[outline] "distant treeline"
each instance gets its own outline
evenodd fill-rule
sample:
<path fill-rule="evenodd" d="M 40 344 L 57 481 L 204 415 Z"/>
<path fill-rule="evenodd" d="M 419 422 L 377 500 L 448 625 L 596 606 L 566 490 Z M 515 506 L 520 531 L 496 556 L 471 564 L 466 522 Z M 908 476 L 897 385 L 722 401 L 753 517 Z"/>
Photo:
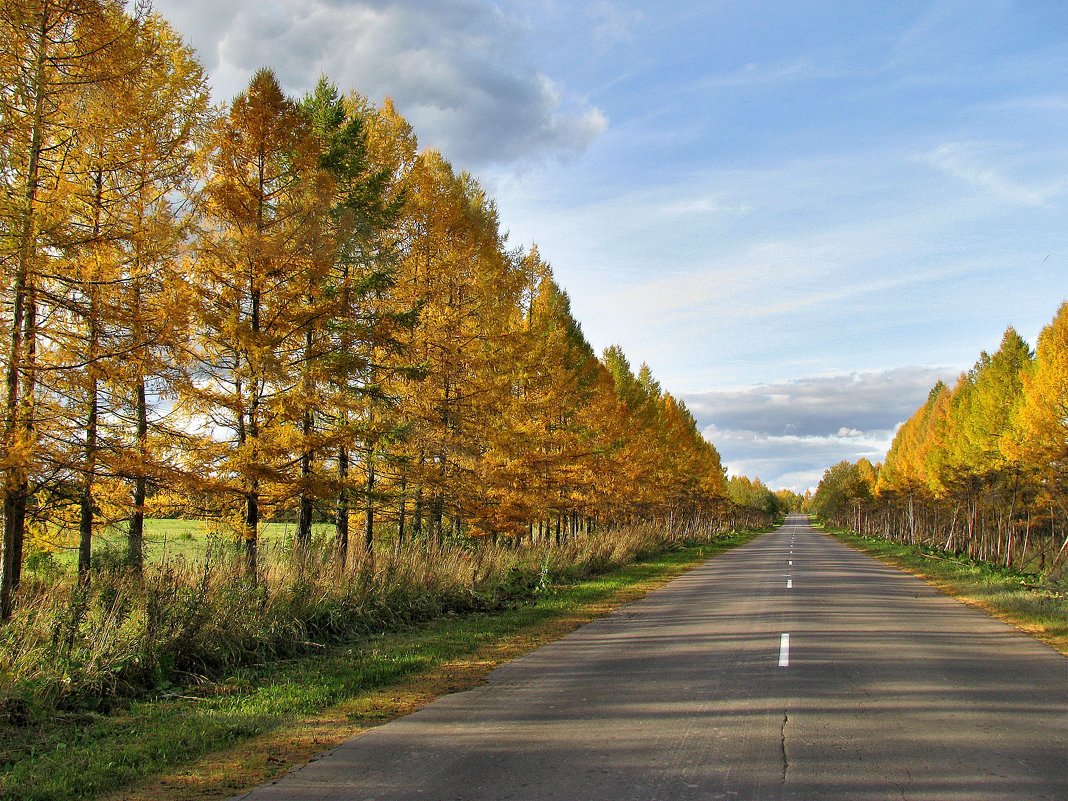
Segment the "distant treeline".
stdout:
<path fill-rule="evenodd" d="M 978 362 L 951 388 L 940 382 L 931 390 L 928 399 L 898 431 L 882 466 L 862 460 L 853 465 L 845 461 L 827 470 L 810 504 L 812 512 L 835 524 L 897 540 L 930 545 L 960 555 L 1049 574 L 1064 571 L 1068 554 L 1068 306 L 1066 302 L 1039 337 L 1035 353 L 1010 326 L 995 354 L 982 353 Z"/>
<path fill-rule="evenodd" d="M 260 521 L 293 520 L 298 548 L 310 542 L 313 521 L 334 523 L 338 558 L 373 555 L 376 532 L 389 530 L 392 543 L 464 535 L 560 541 L 594 527 L 638 520 L 713 517 L 751 523 L 775 508 L 765 487 L 750 512 L 731 502 L 720 457 L 682 402 L 660 388 L 646 365 L 634 371 L 619 346 L 595 355 L 539 250 L 509 247 L 493 202 L 472 175 L 456 172 L 439 153 L 417 150 L 416 136 L 388 100 L 379 108 L 356 93 L 343 95 L 325 78 L 302 99 L 287 98 L 271 70 L 261 70 L 225 109 L 212 109 L 202 65 L 164 20 L 112 0 L 0 0 L 0 326 L 3 330 L 2 458 L 4 519 L 0 614 L 9 615 L 27 550 L 77 546 L 81 575 L 91 571 L 94 538 L 106 526 L 128 531 L 128 566 L 141 571 L 145 516 L 197 515 L 227 520 L 244 543 L 247 572 L 255 577 Z"/>

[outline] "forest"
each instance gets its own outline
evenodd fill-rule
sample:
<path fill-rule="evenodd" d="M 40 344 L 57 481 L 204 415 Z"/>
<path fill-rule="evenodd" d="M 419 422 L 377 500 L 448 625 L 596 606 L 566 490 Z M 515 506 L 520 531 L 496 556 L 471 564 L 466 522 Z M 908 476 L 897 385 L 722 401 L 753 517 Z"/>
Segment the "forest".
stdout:
<path fill-rule="evenodd" d="M 905 543 L 924 545 L 960 556 L 1051 576 L 1064 575 L 1068 561 L 1068 303 L 1064 303 L 1040 334 L 1034 352 L 1012 327 L 1006 331 L 996 353 L 982 353 L 972 369 L 961 375 L 952 388 L 939 381 L 932 389 L 926 402 L 899 428 L 882 465 L 862 459 L 855 463 L 842 462 L 828 469 L 809 503 L 812 512 L 836 526 Z"/>
<path fill-rule="evenodd" d="M 2 122 L 0 129 L 0 325 L 3 329 L 2 489 L 4 512 L 0 605 L 3 675 L 54 698 L 144 690 L 195 664 L 200 673 L 401 619 L 506 600 L 517 587 L 535 590 L 552 570 L 597 569 L 671 542 L 768 524 L 787 502 L 755 479 L 727 480 L 720 458 L 682 402 L 660 387 L 646 364 L 635 369 L 617 345 L 595 354 L 538 247 L 511 246 L 483 186 L 432 150 L 419 150 L 415 133 L 388 99 L 379 106 L 355 92 L 343 93 L 325 77 L 304 97 L 288 97 L 269 68 L 257 71 L 242 94 L 215 108 L 198 57 L 158 14 L 114 0 L 3 0 L 0 27 Z M 203 567 L 148 560 L 152 525 L 161 518 L 210 523 Z M 268 558 L 260 544 L 266 527 L 285 523 L 286 539 Z"/>

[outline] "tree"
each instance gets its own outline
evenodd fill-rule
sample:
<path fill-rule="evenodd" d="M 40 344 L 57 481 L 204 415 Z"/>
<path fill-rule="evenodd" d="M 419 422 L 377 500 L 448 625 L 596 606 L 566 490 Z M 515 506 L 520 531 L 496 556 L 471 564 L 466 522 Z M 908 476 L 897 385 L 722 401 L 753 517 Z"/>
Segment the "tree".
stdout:
<path fill-rule="evenodd" d="M 1005 332 L 999 349 L 989 358 L 985 353 L 976 367 L 974 389 L 963 424 L 963 436 L 968 451 L 967 460 L 972 470 L 979 473 L 1003 468 L 1004 458 L 999 444 L 1005 432 L 1009 430 L 1014 409 L 1021 394 L 1021 372 L 1030 364 L 1032 356 L 1029 346 L 1010 325 Z"/>
<path fill-rule="evenodd" d="M 59 273 L 50 266 L 69 237 L 68 226 L 77 179 L 72 176 L 80 135 L 85 135 L 84 100 L 102 85 L 116 80 L 111 60 L 122 63 L 119 51 L 126 45 L 135 21 L 123 13 L 123 4 L 114 0 L 4 0 L 0 5 L 0 102 L 4 121 L 0 128 L 0 180 L 4 185 L 0 197 L 0 237 L 5 344 L 3 419 L 3 465 L 4 533 L 0 569 L 0 619 L 11 614 L 12 593 L 19 583 L 28 503 L 33 492 L 31 482 L 39 454 L 38 424 L 34 405 L 38 392 L 38 295 L 45 275 Z"/>
<path fill-rule="evenodd" d="M 72 497 L 54 496 L 49 506 L 61 511 L 67 499 L 73 502 L 79 541 L 79 573 L 84 577 L 90 568 L 93 533 L 102 512 L 107 523 L 129 520 L 128 563 L 141 571 L 144 509 L 149 478 L 166 470 L 149 445 L 149 431 L 162 427 L 159 415 L 150 411 L 149 395 L 164 392 L 171 380 L 183 316 L 175 261 L 183 229 L 175 199 L 189 179 L 194 140 L 207 118 L 207 92 L 202 70 L 190 51 L 158 16 L 135 21 L 115 21 L 128 32 L 110 47 L 112 80 L 86 87 L 79 104 L 84 124 L 75 134 L 68 159 L 71 196 L 67 225 L 54 250 L 59 266 L 39 286 L 39 301 L 47 312 L 47 370 L 42 372 L 42 389 L 54 402 L 51 458 L 58 470 L 68 472 Z"/>
<path fill-rule="evenodd" d="M 189 415 L 207 424 L 210 435 L 201 442 L 211 489 L 241 500 L 238 528 L 244 541 L 248 575 L 256 576 L 258 531 L 263 511 L 286 500 L 300 483 L 291 471 L 304 444 L 301 428 L 305 410 L 303 373 L 309 330 L 317 324 L 322 311 L 313 300 L 330 267 L 333 252 L 322 247 L 334 183 L 320 167 L 321 150 L 305 115 L 283 94 L 272 72 L 262 69 L 254 75 L 246 92 L 238 96 L 210 140 L 198 240 L 191 271 L 196 338 L 192 349 L 196 364 L 184 394 Z"/>
<path fill-rule="evenodd" d="M 1002 436 L 1000 446 L 1006 458 L 1020 465 L 1037 483 L 1036 504 L 1049 508 L 1051 529 L 1055 527 L 1055 509 L 1059 510 L 1062 522 L 1068 513 L 1068 303 L 1062 303 L 1052 322 L 1039 334 L 1034 363 L 1021 372 L 1021 399 L 1015 408 L 1011 426 Z M 1064 536 L 1049 569 L 1053 569 L 1068 549 L 1068 536 Z"/>
<path fill-rule="evenodd" d="M 347 555 L 351 482 L 350 463 L 354 448 L 359 448 L 363 470 L 364 551 L 373 553 L 377 449 L 388 423 L 381 383 L 384 373 L 399 365 L 397 331 L 410 321 L 393 297 L 397 258 L 394 228 L 403 198 L 393 192 L 396 176 L 391 165 L 375 164 L 369 152 L 365 126 L 376 112 L 357 96 L 346 101 L 324 77 L 301 104 L 321 145 L 320 166 L 334 181 L 327 229 L 330 266 L 324 286 L 312 288 L 319 298 L 309 297 L 309 301 L 330 303 L 323 325 L 306 332 L 303 384 L 301 483 L 297 541 L 306 545 L 310 538 L 315 483 L 324 484 L 325 475 L 313 476 L 313 467 L 324 450 L 335 455 L 337 470 L 335 482 L 337 543 L 342 562 Z"/>
<path fill-rule="evenodd" d="M 1022 399 L 1015 409 L 1011 428 L 1001 436 L 1001 446 L 1009 458 L 1022 460 L 1063 492 L 1068 486 L 1068 302 L 1060 306 L 1053 320 L 1039 335 L 1034 365 L 1021 373 L 1020 384 Z"/>
<path fill-rule="evenodd" d="M 871 499 L 870 485 L 865 475 L 867 471 L 858 469 L 858 465 L 843 461 L 829 468 L 824 474 L 811 501 L 811 509 L 819 517 L 827 520 L 838 521 L 848 517 L 857 504 L 863 504 Z"/>
<path fill-rule="evenodd" d="M 425 514 L 433 538 L 443 538 L 446 522 L 457 532 L 465 520 L 485 516 L 487 499 L 473 477 L 486 450 L 485 433 L 495 424 L 509 386 L 507 371 L 498 369 L 499 352 L 508 352 L 509 325 L 521 288 L 521 274 L 504 250 L 496 210 L 484 191 L 470 175 L 456 175 L 447 161 L 434 151 L 419 155 L 409 176 L 407 201 L 400 225 L 406 246 L 398 275 L 398 294 L 406 305 L 419 309 L 418 322 L 403 340 L 410 361 L 421 366 L 422 380 L 406 382 L 400 402 L 402 412 L 411 422 L 411 435 L 407 444 L 408 473 L 415 485 L 414 531 L 422 532 Z"/>
<path fill-rule="evenodd" d="M 130 486 L 127 562 L 135 572 L 142 572 L 144 553 L 144 524 L 149 483 L 174 479 L 171 455 L 180 433 L 166 421 L 164 399 L 174 394 L 182 346 L 188 337 L 187 293 L 182 281 L 180 251 L 187 234 L 188 217 L 175 198 L 189 195 L 196 148 L 210 121 L 208 89 L 203 69 L 192 52 L 160 17 L 152 15 L 139 27 L 135 53 L 140 69 L 124 76 L 122 97 L 127 149 L 124 180 L 128 193 L 123 234 L 124 266 L 116 319 L 119 356 L 111 392 L 118 408 L 116 472 Z"/>

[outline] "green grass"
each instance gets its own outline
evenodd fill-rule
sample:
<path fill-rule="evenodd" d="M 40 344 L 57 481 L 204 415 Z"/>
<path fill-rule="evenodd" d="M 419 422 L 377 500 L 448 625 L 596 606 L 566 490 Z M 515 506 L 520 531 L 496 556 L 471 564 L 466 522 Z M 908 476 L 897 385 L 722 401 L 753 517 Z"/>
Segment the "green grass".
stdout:
<path fill-rule="evenodd" d="M 1040 639 L 1068 655 L 1068 587 L 1044 584 L 1037 574 L 1025 573 L 984 562 L 976 561 L 920 546 L 897 543 L 880 538 L 864 537 L 848 531 L 826 528 L 827 532 L 848 545 L 924 578 L 948 594 L 978 606 Z"/>
<path fill-rule="evenodd" d="M 576 615 L 643 583 L 673 576 L 719 552 L 751 540 L 758 532 L 731 535 L 712 544 L 663 552 L 598 577 L 561 586 L 531 603 L 499 612 L 448 616 L 404 632 L 365 638 L 358 642 L 324 649 L 320 654 L 245 669 L 223 680 L 198 687 L 174 688 L 170 697 L 133 703 L 109 715 L 79 713 L 21 725 L 0 724 L 0 798 L 27 801 L 90 799 L 176 770 L 208 755 L 234 747 L 264 733 L 282 731 L 337 704 L 374 693 L 417 674 L 430 672 L 465 654 L 518 637 L 551 621 Z M 215 794 L 222 798 L 238 789 L 222 780 Z"/>
<path fill-rule="evenodd" d="M 203 557 L 213 543 L 222 543 L 239 547 L 234 534 L 224 525 L 211 521 L 176 519 L 146 519 L 144 529 L 146 561 L 158 563 L 177 558 L 194 561 Z M 264 523 L 260 525 L 259 543 L 261 552 L 267 555 L 286 552 L 295 535 L 296 523 Z M 124 558 L 126 550 L 126 533 L 125 524 L 108 528 L 94 537 L 93 548 L 97 557 L 112 555 L 119 559 Z M 57 565 L 65 569 L 73 569 L 77 563 L 77 546 L 61 548 L 55 551 L 54 558 Z M 333 537 L 334 529 L 332 524 L 318 523 L 313 525 L 313 538 Z"/>

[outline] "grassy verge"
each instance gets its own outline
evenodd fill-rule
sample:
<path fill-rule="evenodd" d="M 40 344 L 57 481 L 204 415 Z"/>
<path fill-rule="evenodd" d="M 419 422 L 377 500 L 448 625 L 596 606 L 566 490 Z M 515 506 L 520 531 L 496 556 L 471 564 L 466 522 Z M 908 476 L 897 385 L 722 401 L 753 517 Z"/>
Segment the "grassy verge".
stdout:
<path fill-rule="evenodd" d="M 319 654 L 246 668 L 220 682 L 175 689 L 169 698 L 133 704 L 109 715 L 79 713 L 21 725 L 0 725 L 0 798 L 30 801 L 106 798 L 114 801 L 223 798 L 268 779 L 365 729 L 418 708 L 440 694 L 475 685 L 492 668 L 652 590 L 714 554 L 751 540 L 756 531 L 723 538 L 715 543 L 664 552 L 595 578 L 561 586 L 531 603 L 499 612 L 448 616 L 404 632 L 364 638 L 357 643 L 326 648 Z"/>
<path fill-rule="evenodd" d="M 827 532 L 846 544 L 920 577 L 947 594 L 978 607 L 1050 645 L 1068 656 L 1068 594 L 1064 589 L 1041 585 L 1038 575 L 1023 573 L 987 563 L 960 558 L 924 547 L 895 543 L 879 538 L 863 537 L 848 531 L 825 528 Z"/>

